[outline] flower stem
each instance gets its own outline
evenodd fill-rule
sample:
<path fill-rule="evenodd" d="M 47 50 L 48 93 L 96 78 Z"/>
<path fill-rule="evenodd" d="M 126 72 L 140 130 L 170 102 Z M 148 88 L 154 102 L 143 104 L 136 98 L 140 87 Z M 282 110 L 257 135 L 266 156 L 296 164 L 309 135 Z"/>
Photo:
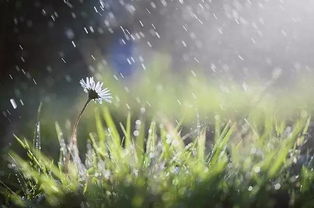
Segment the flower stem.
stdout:
<path fill-rule="evenodd" d="M 79 153 L 77 145 L 77 131 L 78 125 L 84 111 L 91 100 L 92 99 L 88 98 L 77 118 L 73 127 L 73 128 L 69 144 L 69 147 L 65 163 L 65 168 L 66 172 L 68 170 L 68 166 L 70 159 L 71 155 L 73 160 L 78 166 L 78 167 L 82 167 L 81 161 L 79 155 Z"/>
<path fill-rule="evenodd" d="M 85 104 L 77 118 L 73 127 L 71 138 L 70 144 L 77 145 L 77 129 L 78 125 L 83 113 L 85 110 L 88 104 L 91 100 L 92 99 L 88 99 Z"/>

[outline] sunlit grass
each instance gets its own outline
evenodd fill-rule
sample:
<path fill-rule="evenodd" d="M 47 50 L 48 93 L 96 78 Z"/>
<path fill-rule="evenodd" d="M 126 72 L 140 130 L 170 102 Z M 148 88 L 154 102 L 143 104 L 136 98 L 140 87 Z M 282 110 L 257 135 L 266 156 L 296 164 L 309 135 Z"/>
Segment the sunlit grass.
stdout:
<path fill-rule="evenodd" d="M 10 159 L 19 180 L 19 191 L 15 193 L 6 192 L 9 201 L 22 205 L 62 207 L 67 206 L 114 207 L 272 207 L 291 202 L 291 206 L 307 205 L 313 199 L 310 194 L 313 189 L 313 173 L 306 162 L 302 168 L 295 167 L 300 158 L 300 149 L 305 141 L 305 137 L 310 120 L 306 112 L 288 125 L 283 121 L 279 121 L 274 117 L 256 121 L 254 117 L 249 117 L 244 121 L 230 121 L 216 115 L 214 126 L 202 126 L 191 136 L 185 137 L 180 132 L 183 127 L 168 121 L 153 121 L 146 127 L 144 122 L 132 124 L 131 113 L 123 124 L 115 124 L 107 108 L 96 113 L 97 133 L 90 133 L 85 157 L 84 170 L 79 170 L 78 161 L 72 161 L 66 172 L 64 166 L 66 152 L 60 126 L 56 124 L 59 140 L 61 145 L 59 161 L 54 162 L 37 149 L 32 148 L 27 140 L 16 138 L 27 154 L 27 159 L 23 159 L 12 151 L 9 155 Z M 287 198 L 281 199 L 282 194 Z"/>

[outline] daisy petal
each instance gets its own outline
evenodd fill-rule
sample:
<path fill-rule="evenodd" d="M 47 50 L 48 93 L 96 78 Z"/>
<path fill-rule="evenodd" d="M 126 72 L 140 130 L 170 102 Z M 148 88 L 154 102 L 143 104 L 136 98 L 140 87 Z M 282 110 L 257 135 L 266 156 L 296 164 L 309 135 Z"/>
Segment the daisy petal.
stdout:
<path fill-rule="evenodd" d="M 97 104 L 97 102 L 101 104 L 103 100 L 109 103 L 110 103 L 112 99 L 112 97 L 109 89 L 107 88 L 102 89 L 103 83 L 98 81 L 96 82 L 95 82 L 93 77 L 87 77 L 85 82 L 84 78 L 80 80 L 80 84 L 85 92 L 88 93 L 89 99 L 91 99 L 95 101 Z"/>

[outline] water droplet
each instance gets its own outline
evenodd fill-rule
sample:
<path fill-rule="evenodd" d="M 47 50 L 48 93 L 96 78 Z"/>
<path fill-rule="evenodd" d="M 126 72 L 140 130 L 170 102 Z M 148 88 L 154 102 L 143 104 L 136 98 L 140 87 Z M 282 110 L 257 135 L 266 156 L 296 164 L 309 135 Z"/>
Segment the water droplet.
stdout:
<path fill-rule="evenodd" d="M 18 108 L 17 107 L 17 105 L 14 99 L 12 98 L 11 97 L 10 102 L 11 104 L 14 109 Z"/>
<path fill-rule="evenodd" d="M 250 185 L 248 188 L 248 191 L 252 191 L 253 189 L 252 185 L 251 187 Z"/>
<path fill-rule="evenodd" d="M 261 169 L 258 165 L 257 167 L 254 168 L 254 171 L 257 173 L 259 173 Z"/>
<path fill-rule="evenodd" d="M 141 125 L 141 121 L 140 120 L 136 120 L 136 122 L 135 122 L 137 126 L 140 126 Z"/>
<path fill-rule="evenodd" d="M 281 187 L 280 183 L 278 183 L 274 185 L 274 189 L 277 190 L 279 190 Z"/>
<path fill-rule="evenodd" d="M 76 45 L 74 41 L 72 41 L 72 44 L 75 49 L 76 47 Z"/>
<path fill-rule="evenodd" d="M 133 133 L 134 136 L 139 136 L 139 131 L 137 130 L 136 129 Z"/>

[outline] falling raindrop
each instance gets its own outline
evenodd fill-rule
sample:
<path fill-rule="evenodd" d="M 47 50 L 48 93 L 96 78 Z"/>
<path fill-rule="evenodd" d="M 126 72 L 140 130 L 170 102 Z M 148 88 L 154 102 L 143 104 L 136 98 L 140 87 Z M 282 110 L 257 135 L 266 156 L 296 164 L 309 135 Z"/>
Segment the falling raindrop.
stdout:
<path fill-rule="evenodd" d="M 10 102 L 11 104 L 14 109 L 18 108 L 17 107 L 17 105 L 14 99 L 12 98 L 11 97 Z"/>

